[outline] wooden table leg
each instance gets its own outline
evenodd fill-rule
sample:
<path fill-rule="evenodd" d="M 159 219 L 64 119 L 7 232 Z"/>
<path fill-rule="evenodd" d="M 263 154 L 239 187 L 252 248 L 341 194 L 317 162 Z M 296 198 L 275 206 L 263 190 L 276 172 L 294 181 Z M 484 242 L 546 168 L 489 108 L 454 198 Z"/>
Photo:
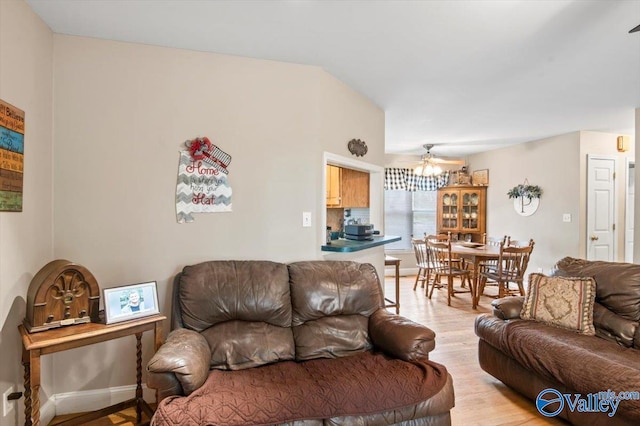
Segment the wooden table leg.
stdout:
<path fill-rule="evenodd" d="M 399 291 L 400 285 L 399 269 L 399 265 L 400 261 L 398 259 L 395 263 L 395 294 L 396 310 L 396 314 L 399 314 L 400 310 L 400 295 Z"/>
<path fill-rule="evenodd" d="M 137 423 L 140 423 L 142 418 L 142 407 L 143 397 L 141 381 L 142 377 L 142 346 L 141 342 L 142 334 L 141 332 L 135 334 L 136 338 L 136 401 L 136 417 Z"/>
<path fill-rule="evenodd" d="M 472 289 L 471 289 L 473 301 L 472 305 L 472 309 L 476 309 L 479 302 L 478 288 L 479 286 L 479 275 L 478 270 L 479 268 L 480 258 L 474 255 L 473 264 L 473 280 Z"/>
<path fill-rule="evenodd" d="M 25 366 L 25 425 L 30 426 L 40 426 L 40 404 L 39 400 L 40 378 L 40 350 L 23 351 L 23 363 Z"/>
<path fill-rule="evenodd" d="M 400 259 L 394 258 L 389 256 L 385 256 L 385 266 L 395 266 L 395 302 L 385 297 L 384 298 L 385 304 L 385 308 L 391 307 L 395 307 L 396 314 L 399 314 L 400 306 L 399 297 L 400 293 L 399 289 L 400 285 L 399 269 Z M 384 285 L 383 287 L 383 296 L 384 294 Z"/>
<path fill-rule="evenodd" d="M 24 369 L 24 406 L 25 422 L 25 426 L 31 426 L 32 422 L 31 421 L 32 414 L 31 405 L 31 391 L 30 370 L 30 366 L 29 353 L 23 349 L 22 356 L 22 362 Z"/>
<path fill-rule="evenodd" d="M 163 343 L 162 334 L 162 322 L 159 321 L 155 323 L 154 332 L 154 353 L 157 352 Z M 156 404 L 159 404 L 159 391 L 160 390 L 156 389 L 155 394 L 155 400 Z"/>

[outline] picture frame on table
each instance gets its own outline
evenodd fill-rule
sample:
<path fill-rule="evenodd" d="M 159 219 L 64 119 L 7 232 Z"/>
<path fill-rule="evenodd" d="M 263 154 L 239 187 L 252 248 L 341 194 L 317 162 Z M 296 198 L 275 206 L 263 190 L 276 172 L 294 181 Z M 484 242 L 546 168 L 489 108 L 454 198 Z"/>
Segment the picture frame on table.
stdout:
<path fill-rule="evenodd" d="M 103 289 L 103 293 L 105 320 L 106 324 L 110 324 L 139 318 L 159 314 L 159 308 L 157 292 L 157 283 L 154 281 Z"/>
<path fill-rule="evenodd" d="M 488 186 L 489 182 L 488 173 L 489 175 L 489 170 L 487 169 L 481 169 L 473 172 L 472 177 L 472 183 L 473 185 L 484 186 Z"/>

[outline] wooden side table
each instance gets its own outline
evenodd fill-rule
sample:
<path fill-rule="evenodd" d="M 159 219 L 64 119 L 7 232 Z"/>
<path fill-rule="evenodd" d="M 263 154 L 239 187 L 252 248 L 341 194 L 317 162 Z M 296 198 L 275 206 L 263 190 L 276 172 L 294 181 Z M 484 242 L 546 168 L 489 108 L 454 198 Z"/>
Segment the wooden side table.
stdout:
<path fill-rule="evenodd" d="M 400 288 L 399 279 L 399 271 L 400 259 L 393 257 L 389 256 L 385 256 L 385 266 L 395 266 L 395 302 L 385 297 L 385 303 L 386 301 L 385 308 L 391 307 L 395 307 L 396 314 L 399 314 L 400 309 L 400 305 L 399 286 Z"/>
<path fill-rule="evenodd" d="M 142 397 L 142 349 L 141 340 L 143 332 L 153 330 L 155 351 L 159 348 L 162 342 L 162 323 L 167 317 L 160 315 L 155 315 L 129 321 L 107 325 L 100 323 L 89 323 L 58 328 L 29 334 L 23 325 L 18 326 L 23 345 L 22 362 L 24 366 L 25 426 L 40 426 L 40 411 L 39 394 L 41 377 L 40 357 L 44 355 L 93 344 L 135 334 L 136 340 L 136 394 L 135 398 L 92 412 L 75 417 L 65 421 L 59 425 L 76 425 L 88 422 L 122 410 L 126 408 L 136 406 L 137 422 L 141 423 L 143 410 L 150 418 L 154 412 Z"/>

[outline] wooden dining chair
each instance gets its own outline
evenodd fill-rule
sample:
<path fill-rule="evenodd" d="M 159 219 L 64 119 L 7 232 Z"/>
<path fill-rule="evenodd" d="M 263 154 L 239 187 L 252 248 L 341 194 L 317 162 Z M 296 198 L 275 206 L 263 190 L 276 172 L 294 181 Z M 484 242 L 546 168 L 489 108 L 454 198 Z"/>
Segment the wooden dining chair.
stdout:
<path fill-rule="evenodd" d="M 531 239 L 526 246 L 518 246 L 505 244 L 501 248 L 496 271 L 489 270 L 480 273 L 480 278 L 478 294 L 483 294 L 484 288 L 488 280 L 495 280 L 498 286 L 498 298 L 519 294 L 524 297 L 525 293 L 523 280 L 535 242 Z M 516 284 L 516 289 L 510 288 L 511 284 Z"/>
<path fill-rule="evenodd" d="M 432 266 L 431 273 L 438 277 L 446 277 L 447 281 L 446 285 L 447 289 L 447 303 L 450 307 L 451 301 L 451 297 L 458 293 L 471 293 L 472 297 L 472 304 L 474 303 L 473 286 L 471 282 L 470 274 L 469 270 L 458 267 L 456 261 L 452 259 L 451 246 L 451 241 L 441 241 L 426 239 L 427 249 L 427 254 Z M 456 277 L 460 278 L 461 284 L 466 282 L 469 284 L 469 288 L 465 290 L 458 290 L 454 289 L 453 280 Z M 427 296 L 431 298 L 435 288 L 441 288 L 445 285 L 435 278 L 432 282 L 431 289 Z"/>
<path fill-rule="evenodd" d="M 432 234 L 425 237 L 426 240 L 431 240 L 443 242 L 447 241 L 452 242 L 451 232 L 445 233 L 437 234 Z M 452 260 L 455 266 L 462 269 L 464 266 L 464 259 L 457 257 L 457 255 L 453 254 Z"/>
<path fill-rule="evenodd" d="M 426 245 L 426 241 L 430 239 L 441 241 L 447 241 L 449 237 L 443 233 L 438 235 L 429 235 L 422 239 L 416 239 L 414 238 L 411 240 L 416 259 L 416 266 L 418 267 L 418 271 L 413 289 L 415 291 L 419 282 L 421 284 L 421 288 L 425 288 L 425 295 L 428 295 L 429 289 L 429 282 L 433 280 L 439 280 L 440 278 L 436 275 L 432 275 L 432 265 L 428 257 Z"/>
<path fill-rule="evenodd" d="M 527 246 L 530 244 L 530 240 L 518 240 L 512 239 L 511 236 L 507 237 L 506 245 L 508 246 L 523 247 Z"/>
<path fill-rule="evenodd" d="M 507 242 L 509 238 L 507 235 L 501 237 L 493 237 L 487 236 L 487 234 L 483 232 L 482 238 L 482 242 L 485 246 L 496 247 L 500 247 L 504 246 Z M 487 259 L 479 262 L 478 265 L 478 274 L 481 274 L 483 272 L 497 272 L 498 259 Z M 484 291 L 485 286 L 497 286 L 497 281 L 490 279 L 486 279 L 481 291 Z M 483 295 L 483 292 L 478 293 L 478 297 Z"/>
<path fill-rule="evenodd" d="M 440 242 L 445 242 L 450 241 L 451 237 L 451 233 L 443 234 L 432 234 L 426 235 L 425 232 L 424 243 L 425 243 L 424 248 L 426 252 L 426 259 L 428 267 L 426 273 L 425 297 L 429 295 L 429 288 L 428 286 L 430 282 L 434 282 L 441 283 L 441 277 L 433 271 L 433 261 L 429 258 L 429 254 L 426 247 L 426 242 L 430 240 Z"/>
<path fill-rule="evenodd" d="M 425 239 L 412 239 L 411 241 L 413 249 L 415 254 L 416 260 L 416 266 L 418 267 L 418 271 L 414 285 L 413 290 L 415 291 L 419 282 L 421 283 L 421 288 L 427 288 L 425 291 L 428 291 L 428 284 L 430 270 L 430 266 L 427 258 L 426 241 Z"/>

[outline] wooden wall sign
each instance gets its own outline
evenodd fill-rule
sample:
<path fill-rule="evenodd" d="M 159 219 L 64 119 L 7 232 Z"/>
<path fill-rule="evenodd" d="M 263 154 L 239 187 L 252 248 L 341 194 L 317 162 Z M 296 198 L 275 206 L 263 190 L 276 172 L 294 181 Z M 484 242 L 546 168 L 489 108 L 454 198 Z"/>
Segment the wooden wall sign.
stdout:
<path fill-rule="evenodd" d="M 25 112 L 1 100 L 0 101 L 0 211 L 6 211 L 21 212 L 23 201 L 24 146 Z"/>

